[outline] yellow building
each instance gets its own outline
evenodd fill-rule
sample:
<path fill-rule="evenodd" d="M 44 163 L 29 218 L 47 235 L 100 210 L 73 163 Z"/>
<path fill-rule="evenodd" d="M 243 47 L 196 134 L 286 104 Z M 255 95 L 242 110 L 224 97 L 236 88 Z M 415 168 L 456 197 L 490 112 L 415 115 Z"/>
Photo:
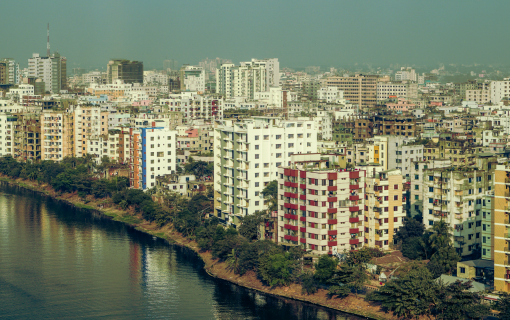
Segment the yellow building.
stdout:
<path fill-rule="evenodd" d="M 61 111 L 45 111 L 40 115 L 41 131 L 41 160 L 47 160 L 60 161 L 67 156 L 74 156 L 74 143 L 73 139 L 74 129 L 74 113 L 67 110 Z"/>
<path fill-rule="evenodd" d="M 363 168 L 367 171 L 367 183 L 366 190 L 367 198 L 365 210 L 365 229 L 366 241 L 370 247 L 377 247 L 386 250 L 390 249 L 390 246 L 394 244 L 394 235 L 403 224 L 403 220 L 406 215 L 402 205 L 406 202 L 403 193 L 402 176 L 401 171 L 397 169 L 385 171 L 381 171 L 383 166 L 367 166 Z"/>
<path fill-rule="evenodd" d="M 494 245 L 494 282 L 495 290 L 499 291 L 510 292 L 510 249 L 509 245 L 510 239 L 510 223 L 509 219 L 510 215 L 510 165 L 497 165 L 495 172 L 494 187 L 494 202 L 493 206 L 494 224 L 491 234 Z"/>

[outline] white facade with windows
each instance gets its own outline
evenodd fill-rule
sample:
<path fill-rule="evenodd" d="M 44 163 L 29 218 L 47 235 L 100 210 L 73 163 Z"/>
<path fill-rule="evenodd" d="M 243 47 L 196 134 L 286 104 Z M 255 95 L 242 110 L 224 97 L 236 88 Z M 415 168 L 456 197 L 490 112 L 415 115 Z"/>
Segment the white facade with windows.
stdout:
<path fill-rule="evenodd" d="M 261 193 L 265 186 L 277 178 L 278 167 L 288 165 L 292 154 L 317 153 L 317 135 L 314 121 L 295 121 L 264 117 L 259 117 L 242 122 L 227 121 L 219 122 L 214 132 L 215 190 L 215 213 L 224 223 L 235 224 L 239 222 L 238 218 L 253 213 L 258 210 L 264 210 L 268 207 Z"/>
<path fill-rule="evenodd" d="M 492 81 L 490 84 L 490 97 L 491 101 L 493 104 L 497 104 L 501 102 L 504 98 L 510 99 L 510 78 L 506 78 L 502 81 Z"/>

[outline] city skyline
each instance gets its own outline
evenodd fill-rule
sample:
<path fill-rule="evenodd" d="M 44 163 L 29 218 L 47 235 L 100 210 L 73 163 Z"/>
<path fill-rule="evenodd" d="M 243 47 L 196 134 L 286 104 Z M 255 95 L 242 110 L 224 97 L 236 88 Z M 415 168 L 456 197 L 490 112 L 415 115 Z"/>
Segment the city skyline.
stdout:
<path fill-rule="evenodd" d="M 355 63 L 381 65 L 395 63 L 414 65 L 436 65 L 440 63 L 464 63 L 505 64 L 504 53 L 510 46 L 502 41 L 497 43 L 497 50 L 488 50 L 496 45 L 493 39 L 504 38 L 504 13 L 510 4 L 502 1 L 481 2 L 469 1 L 422 1 L 418 2 L 396 1 L 359 3 L 350 1 L 296 2 L 281 1 L 276 3 L 265 1 L 241 3 L 231 1 L 207 2 L 174 2 L 154 1 L 148 6 L 129 1 L 73 3 L 52 0 L 51 5 L 31 1 L 23 7 L 11 2 L 2 6 L 9 13 L 3 23 L 15 26 L 20 16 L 25 17 L 24 28 L 11 28 L 4 36 L 4 45 L 0 56 L 15 58 L 24 68 L 32 53 L 44 54 L 46 47 L 46 26 L 50 23 L 51 49 L 65 55 L 70 63 L 69 67 L 104 68 L 110 59 L 115 58 L 143 61 L 148 68 L 161 68 L 164 59 L 174 59 L 183 64 L 195 64 L 206 57 L 231 59 L 235 62 L 276 57 L 282 62 L 282 67 L 339 66 Z M 485 28 L 477 28 L 475 22 L 484 24 Z M 486 30 L 490 30 L 492 37 L 485 37 Z"/>

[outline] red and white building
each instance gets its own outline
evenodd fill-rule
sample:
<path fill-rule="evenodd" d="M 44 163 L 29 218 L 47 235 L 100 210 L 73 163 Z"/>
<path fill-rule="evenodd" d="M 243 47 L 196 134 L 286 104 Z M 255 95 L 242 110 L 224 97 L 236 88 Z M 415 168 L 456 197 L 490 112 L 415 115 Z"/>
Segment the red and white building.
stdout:
<path fill-rule="evenodd" d="M 334 254 L 361 248 L 365 244 L 364 225 L 365 221 L 363 210 L 365 206 L 365 178 L 366 174 L 365 170 L 327 169 L 332 163 L 338 163 L 337 155 L 305 154 L 293 154 L 290 166 L 278 168 L 278 240 L 279 244 L 295 245 L 318 254 Z"/>

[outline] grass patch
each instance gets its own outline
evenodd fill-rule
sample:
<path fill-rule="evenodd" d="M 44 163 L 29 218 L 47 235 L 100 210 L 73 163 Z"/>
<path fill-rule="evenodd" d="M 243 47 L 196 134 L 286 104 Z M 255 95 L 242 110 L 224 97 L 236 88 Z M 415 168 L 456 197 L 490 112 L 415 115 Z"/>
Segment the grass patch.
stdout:
<path fill-rule="evenodd" d="M 92 206 L 79 203 L 75 203 L 74 205 L 79 208 L 92 210 L 96 209 Z"/>
<path fill-rule="evenodd" d="M 124 216 L 118 217 L 118 221 L 121 221 L 128 224 L 137 224 L 141 223 L 141 220 L 136 217 L 130 215 L 126 215 Z"/>

